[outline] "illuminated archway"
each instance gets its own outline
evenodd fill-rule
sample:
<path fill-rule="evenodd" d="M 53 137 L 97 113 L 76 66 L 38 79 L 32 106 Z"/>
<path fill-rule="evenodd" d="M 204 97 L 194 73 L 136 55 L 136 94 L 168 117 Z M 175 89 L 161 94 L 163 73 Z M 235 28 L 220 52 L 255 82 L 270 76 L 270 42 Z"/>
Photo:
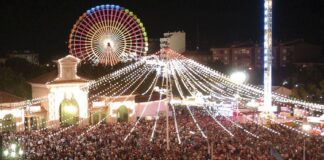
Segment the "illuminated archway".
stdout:
<path fill-rule="evenodd" d="M 73 99 L 64 99 L 61 103 L 59 108 L 60 118 L 61 126 L 69 126 L 77 123 L 79 119 L 79 106 L 75 99 L 71 98 Z"/>
<path fill-rule="evenodd" d="M 120 122 L 128 122 L 128 110 L 126 106 L 123 105 L 119 107 L 117 111 L 117 121 Z"/>
<path fill-rule="evenodd" d="M 15 117 L 11 114 L 7 114 L 3 117 L 2 124 L 2 128 L 3 126 L 2 130 L 5 131 L 16 131 L 16 122 Z"/>

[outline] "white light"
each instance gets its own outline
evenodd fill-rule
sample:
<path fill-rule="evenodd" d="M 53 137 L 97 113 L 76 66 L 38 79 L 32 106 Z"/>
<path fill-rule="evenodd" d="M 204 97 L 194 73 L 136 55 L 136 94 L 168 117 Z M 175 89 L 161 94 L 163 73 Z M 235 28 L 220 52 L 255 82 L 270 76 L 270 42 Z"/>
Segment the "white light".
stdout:
<path fill-rule="evenodd" d="M 114 45 L 113 41 L 107 38 L 108 39 L 105 39 L 101 42 L 103 42 L 103 46 L 106 48 L 109 42 L 111 48 L 115 48 L 113 47 Z"/>
<path fill-rule="evenodd" d="M 242 83 L 246 81 L 247 77 L 245 73 L 243 72 L 235 72 L 231 74 L 230 79 L 235 83 Z"/>
<path fill-rule="evenodd" d="M 307 124 L 303 124 L 303 126 L 302 127 L 304 131 L 309 131 L 311 129 L 311 125 Z"/>
<path fill-rule="evenodd" d="M 15 150 L 16 148 L 16 144 L 11 144 L 10 148 L 11 146 L 11 150 Z"/>
<path fill-rule="evenodd" d="M 6 150 L 3 152 L 4 156 L 8 156 L 9 152 L 10 151 Z"/>
<path fill-rule="evenodd" d="M 77 108 L 74 106 L 68 106 L 64 107 L 64 110 L 67 112 L 73 114 L 71 113 L 76 113 L 77 112 Z"/>
<path fill-rule="evenodd" d="M 16 157 L 16 153 L 14 151 L 10 153 L 11 158 L 12 157 Z"/>
<path fill-rule="evenodd" d="M 20 149 L 18 154 L 21 155 L 23 155 L 23 151 L 24 150 Z"/>

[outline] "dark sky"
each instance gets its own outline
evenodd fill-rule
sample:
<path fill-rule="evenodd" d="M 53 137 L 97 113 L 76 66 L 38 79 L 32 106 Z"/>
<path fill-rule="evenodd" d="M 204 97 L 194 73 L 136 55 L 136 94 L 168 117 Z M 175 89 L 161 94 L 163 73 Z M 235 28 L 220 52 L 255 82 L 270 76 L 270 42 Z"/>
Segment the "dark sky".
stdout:
<path fill-rule="evenodd" d="M 179 30 L 184 30 L 187 34 L 188 44 L 190 48 L 197 40 L 197 28 L 199 28 L 199 38 L 202 45 L 208 47 L 212 45 L 217 46 L 221 46 L 236 41 L 252 40 L 257 41 L 262 41 L 263 27 L 263 0 L 151 0 L 0 0 L 1 11 L 0 18 L 0 49 L 1 53 L 8 50 L 19 49 L 25 49 L 34 50 L 44 56 L 60 53 L 67 53 L 67 46 L 66 42 L 70 31 L 79 16 L 88 9 L 99 4 L 118 4 L 133 11 L 142 21 L 148 32 L 149 38 L 156 38 L 161 37 L 163 32 Z M 274 38 L 278 40 L 288 40 L 296 38 L 302 38 L 314 43 L 324 44 L 324 0 L 274 0 Z"/>

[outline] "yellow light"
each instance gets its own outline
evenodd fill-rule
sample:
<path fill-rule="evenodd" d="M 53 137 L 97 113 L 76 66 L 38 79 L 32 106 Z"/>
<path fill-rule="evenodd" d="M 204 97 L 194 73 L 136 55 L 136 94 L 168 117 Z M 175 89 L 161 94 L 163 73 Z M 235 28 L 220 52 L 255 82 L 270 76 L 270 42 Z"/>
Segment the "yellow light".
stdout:
<path fill-rule="evenodd" d="M 74 106 L 72 106 L 68 105 L 70 106 L 65 106 L 64 109 L 67 113 L 69 113 L 73 114 L 77 112 L 77 108 Z"/>

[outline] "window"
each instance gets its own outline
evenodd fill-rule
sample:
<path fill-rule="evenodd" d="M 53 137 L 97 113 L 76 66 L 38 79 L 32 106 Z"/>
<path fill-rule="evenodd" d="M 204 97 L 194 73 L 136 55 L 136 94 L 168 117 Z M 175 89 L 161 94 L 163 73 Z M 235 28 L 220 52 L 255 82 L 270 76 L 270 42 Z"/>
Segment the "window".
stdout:
<path fill-rule="evenodd" d="M 285 61 L 288 59 L 286 58 L 288 57 L 284 56 L 281 58 Z"/>

